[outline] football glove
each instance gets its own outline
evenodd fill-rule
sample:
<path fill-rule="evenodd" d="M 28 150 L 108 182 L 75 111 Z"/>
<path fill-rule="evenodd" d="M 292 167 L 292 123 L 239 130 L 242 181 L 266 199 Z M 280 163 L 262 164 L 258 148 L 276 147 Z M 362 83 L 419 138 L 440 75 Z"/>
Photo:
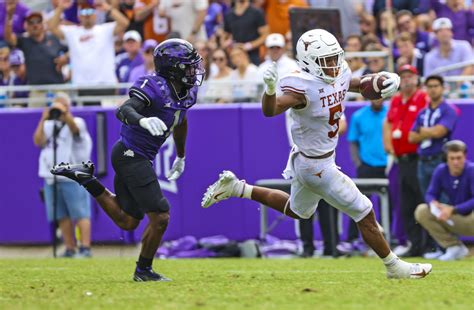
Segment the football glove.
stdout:
<path fill-rule="evenodd" d="M 273 62 L 265 72 L 264 71 L 263 79 L 266 86 L 266 90 L 265 91 L 267 95 L 271 95 L 275 94 L 275 92 L 276 84 L 278 80 L 278 76 L 276 62 Z"/>
<path fill-rule="evenodd" d="M 160 136 L 164 134 L 167 129 L 168 129 L 166 125 L 163 121 L 156 117 L 151 117 L 149 118 L 143 118 L 139 120 L 139 125 L 143 128 L 149 131 L 151 135 L 156 136 Z"/>
<path fill-rule="evenodd" d="M 384 88 L 381 91 L 381 97 L 385 99 L 388 98 L 392 97 L 397 91 L 399 87 L 400 83 L 400 78 L 397 74 L 384 71 L 378 73 L 378 74 L 387 78 L 383 83 Z"/>
<path fill-rule="evenodd" d="M 167 179 L 170 181 L 172 181 L 178 179 L 183 172 L 185 167 L 185 158 L 176 157 L 174 161 L 171 169 L 167 175 Z"/>

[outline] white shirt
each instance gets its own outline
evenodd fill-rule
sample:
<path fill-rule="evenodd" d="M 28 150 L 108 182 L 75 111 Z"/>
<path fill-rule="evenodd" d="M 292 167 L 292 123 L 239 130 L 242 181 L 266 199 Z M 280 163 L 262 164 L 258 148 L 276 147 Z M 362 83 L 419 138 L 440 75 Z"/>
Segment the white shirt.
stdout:
<path fill-rule="evenodd" d="M 251 63 L 247 67 L 243 76 L 242 77 L 237 69 L 233 70 L 230 76 L 231 80 L 234 81 L 233 86 L 233 95 L 234 101 L 240 101 L 241 99 L 254 98 L 258 95 L 258 83 L 261 83 L 257 76 L 258 72 L 258 67 Z"/>
<path fill-rule="evenodd" d="M 180 33 L 182 39 L 186 39 L 190 36 L 193 29 L 194 24 L 197 17 L 197 11 L 203 10 L 207 10 L 208 6 L 208 0 L 195 0 L 191 1 L 187 0 L 161 0 L 159 6 L 159 10 L 164 10 L 166 15 L 171 18 L 171 29 Z M 201 25 L 201 28 L 196 36 L 198 40 L 205 40 L 207 37 L 203 25 Z"/>
<path fill-rule="evenodd" d="M 117 82 L 117 78 L 115 74 L 115 60 L 114 37 L 115 22 L 111 22 L 93 26 L 95 27 L 86 30 L 83 26 L 71 25 L 61 25 L 60 28 L 64 34 L 69 49 L 72 75 L 72 83 L 77 85 L 79 84 L 108 83 L 112 84 Z"/>
<path fill-rule="evenodd" d="M 277 69 L 278 76 L 281 77 L 291 73 L 291 72 L 299 70 L 299 67 L 296 61 L 290 58 L 286 55 L 284 54 L 276 61 Z M 259 65 L 258 70 L 258 78 L 261 84 L 262 82 L 263 84 L 263 76 L 265 71 L 272 65 L 273 61 L 269 58 L 267 58 L 264 62 Z"/>
<path fill-rule="evenodd" d="M 90 159 L 92 148 L 92 141 L 87 129 L 86 123 L 82 118 L 74 117 L 74 120 L 79 129 L 79 136 L 74 137 L 67 124 L 61 128 L 57 137 L 57 142 L 56 163 L 79 163 L 88 161 Z M 47 141 L 46 145 L 41 150 L 39 158 L 39 169 L 38 173 L 40 178 L 45 178 L 50 185 L 53 181 L 53 176 L 50 172 L 50 170 L 53 166 L 53 140 L 54 120 L 48 120 L 44 122 L 44 128 L 43 128 Z M 58 176 L 58 181 L 72 181 L 65 177 Z M 58 121 L 56 121 L 58 129 L 61 127 L 62 123 Z"/>
<path fill-rule="evenodd" d="M 309 156 L 321 156 L 335 149 L 338 141 L 338 120 L 342 117 L 344 109 L 343 102 L 346 94 L 349 88 L 351 77 L 351 71 L 345 63 L 342 74 L 336 80 L 334 84 L 327 84 L 323 80 L 303 71 L 292 73 L 282 78 L 279 82 L 281 91 L 289 91 L 304 94 L 307 98 L 307 105 L 301 109 L 290 109 L 290 117 L 293 122 L 291 126 L 291 136 L 294 143 L 300 151 Z"/>

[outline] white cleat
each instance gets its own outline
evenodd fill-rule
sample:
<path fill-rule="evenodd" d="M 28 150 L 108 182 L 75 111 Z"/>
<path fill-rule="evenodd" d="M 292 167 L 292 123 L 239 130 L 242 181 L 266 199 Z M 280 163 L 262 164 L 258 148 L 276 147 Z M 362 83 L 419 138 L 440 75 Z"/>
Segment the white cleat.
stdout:
<path fill-rule="evenodd" d="M 403 261 L 399 261 L 401 262 L 391 270 L 387 270 L 387 278 L 392 279 L 420 279 L 425 277 L 431 272 L 432 268 L 432 264 L 414 263 L 408 263 Z"/>
<path fill-rule="evenodd" d="M 453 246 L 446 248 L 446 252 L 442 255 L 438 257 L 439 260 L 444 261 L 449 261 L 461 259 L 468 255 L 469 253 L 469 249 L 463 244 L 459 245 Z"/>
<path fill-rule="evenodd" d="M 229 197 L 236 196 L 234 192 L 236 187 L 240 181 L 231 171 L 224 171 L 219 175 L 219 179 L 215 183 L 208 187 L 208 188 L 202 199 L 201 205 L 203 208 L 207 208 L 217 202 L 228 199 Z"/>

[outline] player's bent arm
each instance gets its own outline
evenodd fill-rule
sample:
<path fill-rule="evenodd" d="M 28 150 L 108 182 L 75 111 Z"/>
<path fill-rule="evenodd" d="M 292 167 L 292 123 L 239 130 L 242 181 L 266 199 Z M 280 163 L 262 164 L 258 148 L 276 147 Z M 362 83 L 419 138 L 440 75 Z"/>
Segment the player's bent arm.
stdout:
<path fill-rule="evenodd" d="M 276 95 L 269 95 L 265 92 L 262 98 L 262 110 L 263 114 L 267 117 L 278 115 L 284 112 L 290 108 L 303 108 L 307 103 L 305 95 L 293 92 L 284 92 L 283 95 L 277 97 Z"/>
<path fill-rule="evenodd" d="M 187 119 L 185 118 L 181 124 L 176 126 L 174 129 L 173 134 L 173 138 L 175 142 L 177 157 L 182 158 L 186 157 L 185 156 L 185 146 L 187 134 Z"/>
<path fill-rule="evenodd" d="M 349 89 L 350 92 L 360 93 L 360 77 L 353 77 L 350 82 Z"/>
<path fill-rule="evenodd" d="M 117 108 L 116 113 L 116 117 L 123 123 L 127 125 L 131 124 L 134 125 L 139 125 L 139 120 L 145 117 L 139 113 L 147 106 L 144 102 L 136 97 L 131 97 L 124 102 L 121 106 Z"/>

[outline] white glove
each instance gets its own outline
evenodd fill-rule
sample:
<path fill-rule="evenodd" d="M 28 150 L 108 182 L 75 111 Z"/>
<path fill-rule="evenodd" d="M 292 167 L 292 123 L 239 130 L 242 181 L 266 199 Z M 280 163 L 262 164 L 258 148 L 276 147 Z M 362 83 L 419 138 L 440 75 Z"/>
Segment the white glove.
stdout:
<path fill-rule="evenodd" d="M 178 179 L 183 172 L 185 167 L 185 157 L 181 158 L 180 157 L 176 157 L 174 161 L 171 169 L 167 175 L 168 176 L 166 176 L 169 181 L 172 181 Z"/>
<path fill-rule="evenodd" d="M 156 136 L 160 136 L 164 134 L 167 129 L 168 129 L 166 125 L 163 121 L 156 117 L 151 117 L 149 118 L 143 118 L 139 120 L 139 125 L 143 128 L 149 131 L 151 135 Z"/>
<path fill-rule="evenodd" d="M 264 73 L 263 78 L 264 82 L 266 85 L 266 89 L 265 91 L 267 95 L 271 95 L 275 94 L 275 90 L 277 81 L 278 81 L 278 76 L 276 62 L 273 62 L 269 67 Z"/>
<path fill-rule="evenodd" d="M 384 71 L 383 71 L 378 73 L 378 74 L 387 78 L 383 83 L 384 88 L 381 91 L 381 95 L 384 99 L 392 97 L 397 91 L 399 87 L 400 83 L 400 78 L 397 74 Z"/>

